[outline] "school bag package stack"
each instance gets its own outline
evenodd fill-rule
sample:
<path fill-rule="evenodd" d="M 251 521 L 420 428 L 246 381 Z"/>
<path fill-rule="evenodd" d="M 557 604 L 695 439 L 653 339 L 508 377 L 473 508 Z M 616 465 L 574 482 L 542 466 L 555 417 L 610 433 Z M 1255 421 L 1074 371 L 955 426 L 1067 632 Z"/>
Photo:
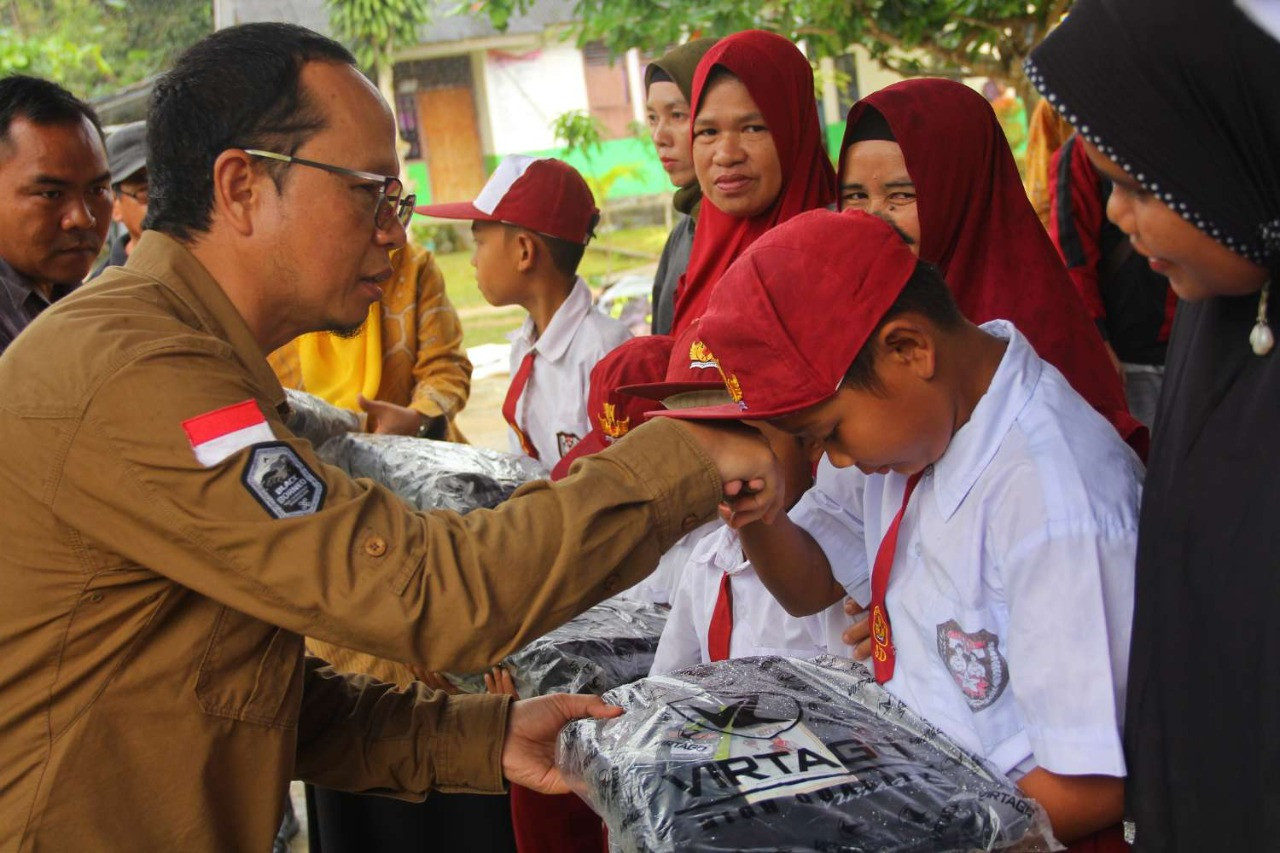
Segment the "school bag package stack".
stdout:
<path fill-rule="evenodd" d="M 886 692 L 862 664 L 826 656 L 810 662 L 774 657 L 744 658 L 692 667 L 669 676 L 648 678 L 608 692 L 604 699 L 627 710 L 615 719 L 575 721 L 561 730 L 556 762 L 570 785 L 607 822 L 612 850 L 694 853 L 729 851 L 924 853 L 979 850 L 1059 850 L 1041 807 Z"/>
<path fill-rule="evenodd" d="M 651 668 L 659 639 L 667 618 L 667 609 L 650 603 L 614 598 L 598 604 L 551 632 L 535 640 L 506 658 L 501 664 L 510 670 L 519 696 L 526 698 L 554 693 L 600 693 L 645 677 Z M 485 692 L 482 675 L 451 675 L 447 678 L 465 692 Z"/>
<path fill-rule="evenodd" d="M 465 513 L 474 509 L 495 507 L 526 482 L 546 477 L 545 469 L 531 459 L 468 445 L 405 436 L 346 433 L 327 440 L 317 451 L 321 459 L 342 469 L 352 477 L 371 479 L 389 488 L 418 510 L 445 509 Z"/>
<path fill-rule="evenodd" d="M 529 458 L 456 443 L 427 440 L 409 436 L 377 435 L 360 432 L 360 417 L 312 395 L 291 389 L 286 391 L 290 410 L 286 423 L 290 430 L 314 444 L 321 459 L 357 478 L 369 478 L 389 488 L 419 510 L 446 509 L 462 513 L 498 505 L 524 483 L 547 477 L 546 469 Z"/>
<path fill-rule="evenodd" d="M 316 396 L 294 389 L 284 389 L 289 412 L 285 420 L 288 428 L 296 435 L 309 441 L 318 448 L 331 438 L 350 432 L 359 432 L 362 428 L 359 414 L 335 406 Z"/>

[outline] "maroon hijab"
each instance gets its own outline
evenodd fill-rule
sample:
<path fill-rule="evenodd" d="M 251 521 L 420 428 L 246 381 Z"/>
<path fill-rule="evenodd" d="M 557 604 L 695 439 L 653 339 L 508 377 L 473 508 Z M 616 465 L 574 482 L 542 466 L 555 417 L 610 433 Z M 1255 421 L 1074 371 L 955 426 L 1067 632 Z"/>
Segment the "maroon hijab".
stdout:
<path fill-rule="evenodd" d="M 783 181 L 778 198 L 766 210 L 750 218 L 732 217 L 714 206 L 705 193 L 688 267 L 677 292 L 671 335 L 675 335 L 704 312 L 712 290 L 730 264 L 756 239 L 771 228 L 805 211 L 826 206 L 836 201 L 836 181 L 824 144 L 814 97 L 813 74 L 808 62 L 792 42 L 776 34 L 756 30 L 741 32 L 719 41 L 700 61 L 694 78 L 691 108 L 696 120 L 711 71 L 719 65 L 742 81 L 763 115 L 778 152 Z"/>
<path fill-rule="evenodd" d="M 859 121 L 872 107 L 883 116 L 900 148 L 918 196 L 917 208 L 920 224 L 920 257 L 940 267 L 964 316 L 976 324 L 999 318 L 1011 321 L 1044 359 L 1060 370 L 1072 386 L 1114 425 L 1127 442 L 1145 458 L 1149 438 L 1146 428 L 1129 414 L 1121 381 L 1108 356 L 1102 339 L 1070 281 L 1062 261 L 1030 204 L 1000 124 L 985 98 L 960 82 L 922 77 L 891 85 L 860 100 L 850 111 L 841 150 L 840 175 L 844 172 L 847 150 Z"/>

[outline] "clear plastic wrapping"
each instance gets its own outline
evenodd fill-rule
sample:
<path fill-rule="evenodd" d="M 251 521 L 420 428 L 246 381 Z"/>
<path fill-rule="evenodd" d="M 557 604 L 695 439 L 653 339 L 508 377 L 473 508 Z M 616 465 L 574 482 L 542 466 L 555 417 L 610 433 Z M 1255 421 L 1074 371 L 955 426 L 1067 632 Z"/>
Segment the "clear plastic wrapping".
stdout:
<path fill-rule="evenodd" d="M 626 713 L 615 719 L 578 721 L 564 727 L 557 745 L 557 763 L 571 786 L 606 820 L 613 850 L 694 853 L 718 851 L 875 851 L 879 853 L 935 853 L 976 850 L 1058 850 L 1042 809 L 1007 780 L 943 735 L 877 684 L 867 668 L 852 661 L 825 656 L 811 662 L 775 657 L 746 658 L 693 667 L 669 676 L 648 678 L 610 691 L 605 700 L 625 707 Z"/>
<path fill-rule="evenodd" d="M 601 603 L 510 655 L 501 663 L 511 671 L 519 696 L 526 698 L 553 693 L 601 693 L 648 675 L 667 616 L 667 609 L 653 604 L 615 598 Z M 447 678 L 465 692 L 485 692 L 482 675 L 451 675 Z"/>
<path fill-rule="evenodd" d="M 363 428 L 359 414 L 335 406 L 316 396 L 293 389 L 285 389 L 286 397 L 290 411 L 285 424 L 295 435 L 306 439 L 318 448 L 331 438 L 350 432 L 359 432 Z"/>
<path fill-rule="evenodd" d="M 389 488 L 418 509 L 448 509 L 463 513 L 478 508 L 491 508 L 507 498 L 522 484 L 546 477 L 546 470 L 531 459 L 467 445 L 404 436 L 345 433 L 330 439 L 318 448 L 318 454 L 325 461 L 342 469 L 353 477 L 369 478 Z"/>

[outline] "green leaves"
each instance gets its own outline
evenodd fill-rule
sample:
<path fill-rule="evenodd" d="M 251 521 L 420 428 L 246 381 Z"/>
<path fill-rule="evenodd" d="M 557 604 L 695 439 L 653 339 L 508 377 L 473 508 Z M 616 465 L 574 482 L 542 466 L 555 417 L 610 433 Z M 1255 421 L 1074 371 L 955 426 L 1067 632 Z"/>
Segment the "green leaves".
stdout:
<path fill-rule="evenodd" d="M 1022 87 L 1021 61 L 1068 6 L 1072 0 L 575 0 L 576 34 L 580 43 L 600 41 L 616 56 L 637 45 L 655 53 L 692 35 L 722 36 L 745 29 L 760 27 L 808 44 L 810 55 L 839 55 L 858 43 L 888 67 L 918 73 L 988 76 Z M 469 10 L 486 12 L 496 28 L 505 29 L 512 15 L 527 11 L 531 0 L 477 0 Z"/>
<path fill-rule="evenodd" d="M 212 30 L 212 12 L 209 0 L 8 0 L 0 10 L 0 73 L 20 72 L 52 79 L 81 97 L 90 98 L 112 92 L 167 69 L 182 50 Z"/>
<path fill-rule="evenodd" d="M 419 28 L 429 22 L 430 15 L 426 0 L 325 0 L 330 14 L 330 23 L 337 38 L 347 44 L 363 67 L 367 69 L 379 68 L 390 63 L 391 54 L 396 48 L 417 43 Z"/>
<path fill-rule="evenodd" d="M 551 127 L 557 141 L 563 145 L 567 150 L 580 152 L 585 160 L 590 161 L 592 153 L 600 150 L 605 129 L 600 121 L 586 112 L 578 110 L 564 113 L 556 117 L 553 121 Z"/>

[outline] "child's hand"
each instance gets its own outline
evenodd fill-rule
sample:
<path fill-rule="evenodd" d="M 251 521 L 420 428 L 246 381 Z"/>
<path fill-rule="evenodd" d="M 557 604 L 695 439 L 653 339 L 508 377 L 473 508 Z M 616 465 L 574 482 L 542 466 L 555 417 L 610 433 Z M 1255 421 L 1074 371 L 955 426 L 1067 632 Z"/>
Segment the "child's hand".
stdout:
<path fill-rule="evenodd" d="M 440 672 L 419 670 L 411 668 L 415 676 L 430 688 L 441 691 L 451 695 L 458 695 L 461 691 Z"/>
<path fill-rule="evenodd" d="M 488 694 L 506 694 L 518 699 L 520 698 L 515 686 L 511 672 L 502 666 L 496 666 L 489 672 L 484 674 L 484 681 Z"/>
<path fill-rule="evenodd" d="M 870 621 L 866 610 L 850 598 L 846 598 L 843 607 L 846 614 L 855 618 L 854 624 L 843 632 L 842 638 L 845 643 L 853 647 L 852 654 L 853 659 L 861 661 L 869 659 L 871 650 L 870 627 Z"/>

